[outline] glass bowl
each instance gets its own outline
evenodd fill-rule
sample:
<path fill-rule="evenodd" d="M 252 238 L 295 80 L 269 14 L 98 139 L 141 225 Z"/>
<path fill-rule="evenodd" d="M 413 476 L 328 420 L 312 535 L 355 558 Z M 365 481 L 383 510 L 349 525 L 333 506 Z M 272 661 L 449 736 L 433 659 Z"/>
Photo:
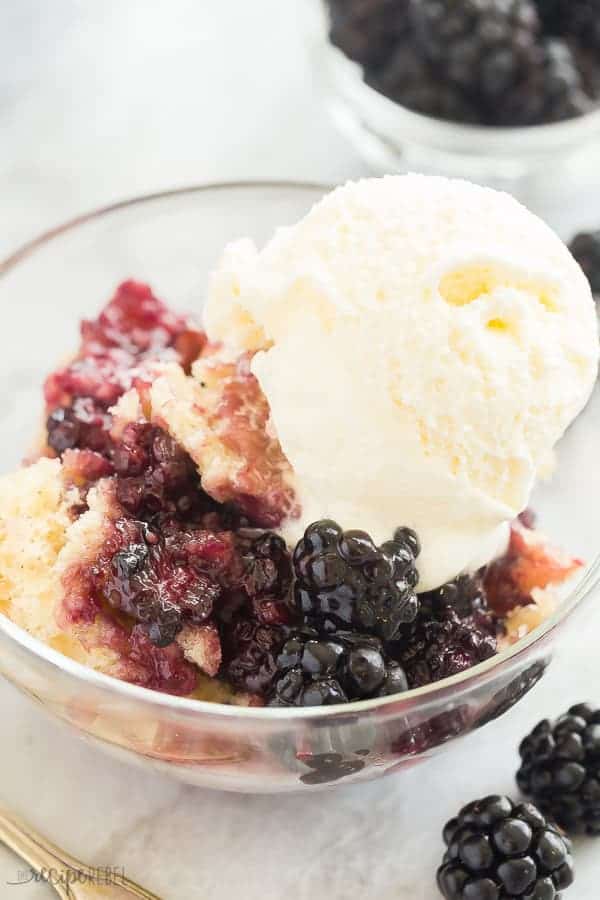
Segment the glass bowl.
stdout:
<path fill-rule="evenodd" d="M 378 777 L 422 762 L 449 742 L 498 718 L 534 686 L 551 660 L 562 630 L 599 580 L 597 509 L 600 502 L 600 468 L 597 464 L 600 405 L 598 391 L 589 406 L 563 439 L 555 479 L 540 487 L 534 500 L 542 525 L 554 539 L 591 562 L 554 617 L 519 644 L 464 674 L 406 694 L 334 707 L 295 710 L 225 706 L 164 695 L 96 673 L 45 646 L 0 615 L 0 672 L 41 706 L 114 754 L 192 784 L 244 792 L 305 791 Z M 149 281 L 160 295 L 179 307 L 200 311 L 207 275 L 226 241 L 245 234 L 262 243 L 278 225 L 293 223 L 321 196 L 325 187 L 285 183 L 248 183 L 197 187 L 168 192 L 125 202 L 77 219 L 38 238 L 0 265 L 0 292 L 5 321 L 0 336 L 3 434 L 0 464 L 4 472 L 17 464 L 40 421 L 42 377 L 75 345 L 78 319 L 95 312 L 120 280 L 132 276 Z"/>
<path fill-rule="evenodd" d="M 325 10 L 321 25 L 313 31 L 313 48 L 316 68 L 323 86 L 323 93 L 335 123 L 374 172 L 415 171 L 459 177 L 511 192 L 532 209 L 543 211 L 548 207 L 562 208 L 593 187 L 600 189 L 598 158 L 600 151 L 600 109 L 565 122 L 526 127 L 497 127 L 460 124 L 437 119 L 415 112 L 388 98 L 364 81 L 362 68 L 328 40 L 328 18 Z"/>

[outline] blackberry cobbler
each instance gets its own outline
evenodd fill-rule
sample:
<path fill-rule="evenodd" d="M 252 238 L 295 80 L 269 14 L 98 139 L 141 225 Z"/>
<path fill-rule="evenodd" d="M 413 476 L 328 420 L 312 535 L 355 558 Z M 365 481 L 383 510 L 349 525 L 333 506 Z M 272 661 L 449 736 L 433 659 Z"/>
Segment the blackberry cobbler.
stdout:
<path fill-rule="evenodd" d="M 511 457 L 506 494 L 500 465 L 480 443 L 482 467 L 467 445 L 476 428 L 455 434 L 448 428 L 451 400 L 443 403 L 444 446 L 431 418 L 414 426 L 397 398 L 407 436 L 405 445 L 380 444 L 416 483 L 415 494 L 386 480 L 384 498 L 376 495 L 377 450 L 352 460 L 353 479 L 336 495 L 335 471 L 329 468 L 321 495 L 307 491 L 303 460 L 295 451 L 289 423 L 303 430 L 306 414 L 327 405 L 337 390 L 351 389 L 357 445 L 379 437 L 361 406 L 362 396 L 350 370 L 342 382 L 320 365 L 301 373 L 283 408 L 264 363 L 288 335 L 301 341 L 308 321 L 330 336 L 338 329 L 322 291 L 330 252 L 301 249 L 315 271 L 303 279 L 294 245 L 336 233 L 335 252 L 347 253 L 341 243 L 354 228 L 357 233 L 348 246 L 355 267 L 363 266 L 357 246 L 370 255 L 378 307 L 365 307 L 357 323 L 366 343 L 374 334 L 369 316 L 384 317 L 389 293 L 381 277 L 388 264 L 374 253 L 373 234 L 388 227 L 384 242 L 401 272 L 404 231 L 390 229 L 390 191 L 398 214 L 408 220 L 429 193 L 432 220 L 456 231 L 478 226 L 458 211 L 461 198 L 487 204 L 493 226 L 495 194 L 460 184 L 412 177 L 350 185 L 328 197 L 297 227 L 277 235 L 259 266 L 248 245 L 233 251 L 211 285 L 213 297 L 229 297 L 207 313 L 210 338 L 188 319 L 171 311 L 144 283 L 124 281 L 96 319 L 82 322 L 80 346 L 73 358 L 46 378 L 46 425 L 43 443 L 22 469 L 3 478 L 0 489 L 0 611 L 53 648 L 104 673 L 157 691 L 229 703 L 291 707 L 342 703 L 400 693 L 465 671 L 531 631 L 556 608 L 557 588 L 579 569 L 581 562 L 551 549 L 513 493 L 521 471 Z M 522 294 L 541 319 L 558 314 L 564 299 L 546 273 L 539 289 L 532 275 L 488 263 L 485 269 L 464 261 L 441 282 L 437 320 L 454 323 L 446 365 L 450 387 L 457 366 L 471 365 L 473 349 L 456 330 L 475 306 L 477 289 L 493 306 L 485 339 L 501 354 L 510 354 Z M 278 254 L 294 276 L 288 284 L 265 278 L 267 289 L 289 291 L 285 316 L 271 327 L 250 304 L 244 308 L 244 292 L 273 311 L 273 297 L 255 288 L 263 263 L 276 268 Z M 567 424 L 588 386 L 571 401 L 562 388 L 567 417 L 560 419 L 543 379 L 545 360 L 532 343 L 531 364 L 542 388 L 531 415 L 558 416 L 550 445 Z M 328 438 L 325 426 L 304 435 L 307 449 L 326 466 L 343 467 L 352 447 L 341 442 L 337 459 L 325 456 Z M 406 284 L 419 284 L 419 252 L 415 242 L 407 250 Z M 578 291 L 590 292 L 580 271 L 556 238 L 553 264 L 563 251 Z M 583 373 L 586 358 L 571 341 L 565 363 Z M 363 381 L 376 368 L 354 343 Z M 353 304 L 352 290 L 368 291 L 349 270 L 345 301 Z M 409 377 L 436 371 L 433 358 L 420 373 L 405 351 Z M 419 343 L 409 334 L 415 299 L 402 324 L 409 348 Z M 450 475 L 444 481 L 438 463 L 449 445 Z M 446 492 L 437 499 L 428 488 L 429 473 Z M 527 225 L 533 217 L 513 205 L 505 208 Z M 316 352 L 317 338 L 312 332 L 303 347 L 307 357 Z M 403 390 L 407 409 L 411 384 L 398 380 L 393 395 Z M 486 404 L 493 406 L 495 389 L 488 373 Z M 412 434 L 423 440 L 422 452 L 411 455 Z M 229 344 L 222 333 L 229 314 L 234 339 Z M 290 358 L 285 353 L 277 364 L 283 380 Z M 340 205 L 346 208 L 342 230 L 335 231 Z M 525 438 L 535 437 L 536 422 L 529 418 Z M 431 266 L 431 248 L 424 248 L 422 266 Z M 506 511 L 515 496 L 513 522 Z M 501 226 L 493 236 L 502 250 Z M 445 202 L 457 215 L 442 215 Z M 423 305 L 421 323 L 431 314 Z M 594 368 L 595 345 L 588 355 Z"/>
<path fill-rule="evenodd" d="M 496 653 L 499 638 L 516 634 L 514 622 L 540 611 L 534 592 L 569 575 L 577 562 L 556 560 L 527 527 L 515 522 L 510 551 L 481 574 L 461 577 L 436 591 L 417 596 L 419 541 L 413 530 L 402 526 L 379 548 L 364 531 L 344 531 L 332 520 L 313 523 L 292 552 L 273 529 L 294 506 L 294 493 L 286 487 L 284 454 L 266 432 L 268 409 L 246 359 L 225 365 L 200 331 L 173 313 L 145 285 L 130 281 L 123 283 L 96 321 L 82 322 L 80 349 L 72 362 L 50 375 L 44 388 L 48 413 L 43 457 L 18 473 L 2 491 L 3 523 L 18 512 L 22 532 L 2 534 L 2 606 L 13 619 L 60 650 L 120 678 L 165 692 L 256 704 L 299 705 L 339 702 L 403 691 L 459 672 Z M 214 427 L 198 438 L 197 453 L 210 477 L 203 483 L 195 460 L 175 438 L 167 401 L 159 402 L 173 373 L 178 378 L 192 378 L 206 397 L 204 414 Z"/>

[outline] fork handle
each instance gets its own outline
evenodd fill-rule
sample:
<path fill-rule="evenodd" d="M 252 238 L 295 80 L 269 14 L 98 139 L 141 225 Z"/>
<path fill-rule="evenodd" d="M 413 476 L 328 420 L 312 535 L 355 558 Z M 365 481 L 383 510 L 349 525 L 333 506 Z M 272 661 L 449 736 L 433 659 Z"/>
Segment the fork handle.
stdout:
<path fill-rule="evenodd" d="M 58 854 L 57 850 L 43 838 L 28 827 L 27 830 L 14 819 L 0 810 L 0 841 L 20 857 L 23 861 L 27 862 L 36 873 L 40 874 L 44 871 L 55 870 L 63 872 L 67 869 L 75 873 L 79 870 L 71 865 L 71 861 Z M 73 895 L 68 883 L 57 881 L 51 885 L 62 900 L 73 900 Z"/>
<path fill-rule="evenodd" d="M 156 895 L 146 890 L 123 875 L 116 873 L 110 884 L 98 884 L 98 870 L 84 864 L 57 847 L 44 837 L 9 814 L 0 809 L 0 841 L 31 866 L 36 873 L 52 871 L 61 877 L 47 880 L 62 900 L 121 900 L 135 898 L 139 900 L 161 900 Z"/>

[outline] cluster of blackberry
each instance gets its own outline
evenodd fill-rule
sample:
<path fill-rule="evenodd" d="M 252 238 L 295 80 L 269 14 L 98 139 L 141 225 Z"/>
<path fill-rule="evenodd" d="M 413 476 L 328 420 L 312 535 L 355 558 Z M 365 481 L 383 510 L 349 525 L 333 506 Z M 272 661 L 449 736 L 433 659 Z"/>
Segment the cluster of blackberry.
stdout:
<path fill-rule="evenodd" d="M 586 704 L 580 704 L 572 708 L 554 723 L 544 719 L 522 743 L 520 749 L 522 764 L 516 778 L 523 793 L 534 798 L 539 807 L 562 827 L 572 834 L 583 831 L 591 835 L 600 835 L 600 711 Z"/>
<path fill-rule="evenodd" d="M 486 595 L 480 578 L 463 576 L 435 591 L 417 596 L 419 541 L 415 532 L 405 526 L 397 529 L 392 539 L 377 547 L 367 532 L 345 531 L 334 521 L 322 520 L 310 525 L 292 554 L 293 582 L 289 607 L 280 589 L 273 590 L 271 602 L 236 613 L 224 637 L 225 675 L 237 688 L 261 694 L 273 706 L 312 706 L 347 702 L 397 693 L 457 674 L 487 659 L 497 651 L 497 620 L 487 606 Z M 275 614 L 264 614 L 275 607 Z"/>
<path fill-rule="evenodd" d="M 281 706 L 305 706 L 326 705 L 402 692 L 408 690 L 408 682 L 402 667 L 388 656 L 380 640 L 372 635 L 340 631 L 326 638 L 316 630 L 307 627 L 295 629 L 282 647 L 277 658 L 278 674 L 274 681 L 274 692 L 270 705 Z"/>
<path fill-rule="evenodd" d="M 261 609 L 234 621 L 225 642 L 226 675 L 237 687 L 261 693 L 272 706 L 309 706 L 334 704 L 405 691 L 409 686 L 404 670 L 387 649 L 404 629 L 415 621 L 419 607 L 415 589 L 418 579 L 415 562 L 420 550 L 417 534 L 406 528 L 398 528 L 393 539 L 377 547 L 367 533 L 359 531 L 344 531 L 333 521 L 323 520 L 310 525 L 294 551 L 292 561 L 294 574 L 293 603 L 287 623 L 282 616 L 266 621 Z"/>
<path fill-rule="evenodd" d="M 497 620 L 488 609 L 487 601 L 481 580 L 475 576 L 461 576 L 454 581 L 438 589 L 419 596 L 421 607 L 417 618 L 392 645 L 393 655 L 403 666 L 411 687 L 419 687 L 458 674 L 494 655 L 497 650 Z"/>
<path fill-rule="evenodd" d="M 505 126 L 523 126 L 560 121 L 585 114 L 600 100 L 600 0 L 329 0 L 331 40 L 349 57 L 363 66 L 365 81 L 395 101 L 422 114 L 453 121 Z"/>
<path fill-rule="evenodd" d="M 600 710 L 587 704 L 578 704 L 555 722 L 544 720 L 524 739 L 520 746 L 521 766 L 516 777 L 520 790 L 534 802 L 515 803 L 507 797 L 491 796 L 468 804 L 444 827 L 443 838 L 447 849 L 437 875 L 438 887 L 446 900 L 560 900 L 562 894 L 575 880 L 570 836 L 583 832 L 591 836 L 600 835 Z"/>
<path fill-rule="evenodd" d="M 447 900 L 501 900 L 511 898 L 522 898 L 526 900 L 555 900 L 560 897 L 559 891 L 573 884 L 574 876 L 570 841 L 531 804 L 514 804 L 508 797 L 490 796 L 469 804 L 461 810 L 458 816 L 447 823 L 443 835 L 447 850 L 437 876 L 439 889 Z"/>

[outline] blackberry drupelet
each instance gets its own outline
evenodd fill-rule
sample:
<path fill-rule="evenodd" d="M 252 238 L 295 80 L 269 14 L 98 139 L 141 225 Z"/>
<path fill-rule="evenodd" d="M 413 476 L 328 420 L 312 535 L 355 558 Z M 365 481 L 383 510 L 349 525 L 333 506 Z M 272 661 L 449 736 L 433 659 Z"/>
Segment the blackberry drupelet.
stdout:
<path fill-rule="evenodd" d="M 422 50 L 435 67 L 441 80 L 456 84 L 479 104 L 484 116 L 490 103 L 513 88 L 536 59 L 539 51 L 538 42 L 541 29 L 538 13 L 533 0 L 441 0 L 412 0 L 410 12 L 416 35 Z"/>
<path fill-rule="evenodd" d="M 339 630 L 354 630 L 360 633 L 373 634 L 387 641 L 396 638 L 404 626 L 414 621 L 419 607 L 415 589 L 418 579 L 415 561 L 416 535 L 408 529 L 399 529 L 393 539 L 377 547 L 367 533 L 360 531 L 343 531 L 337 523 L 329 520 L 321 520 L 309 526 L 294 550 L 293 563 L 296 579 L 294 594 L 296 606 L 306 623 L 315 627 L 322 633 L 334 634 Z"/>
<path fill-rule="evenodd" d="M 279 674 L 274 680 L 270 706 L 304 706 L 327 705 L 402 692 L 408 689 L 406 677 L 400 666 L 387 658 L 381 641 L 374 636 L 340 631 L 330 637 L 321 637 L 316 630 L 306 627 L 294 630 L 290 633 L 277 658 L 276 663 Z"/>
<path fill-rule="evenodd" d="M 589 281 L 593 292 L 596 297 L 600 296 L 600 231 L 594 232 L 583 232 L 578 234 L 571 243 L 569 249 L 583 270 Z"/>
<path fill-rule="evenodd" d="M 488 610 L 486 596 L 479 578 L 467 576 L 461 576 L 455 580 L 434 591 L 420 595 L 421 608 L 414 624 L 406 630 L 399 640 L 389 643 L 388 650 L 405 670 L 411 688 L 419 687 L 459 673 L 494 655 L 497 649 L 497 622 Z"/>
<path fill-rule="evenodd" d="M 332 43 L 339 47 L 347 56 L 366 67 L 377 68 L 385 62 L 394 48 L 408 30 L 408 10 L 409 0 L 328 0 L 330 19 L 330 36 Z"/>
<path fill-rule="evenodd" d="M 517 775 L 517 781 L 524 794 L 531 796 L 543 811 L 554 818 L 560 826 L 571 832 L 585 832 L 591 835 L 600 835 L 600 710 L 584 704 L 573 707 L 556 722 L 542 721 L 520 745 L 522 764 Z"/>
<path fill-rule="evenodd" d="M 562 891 L 572 884 L 574 876 L 570 842 L 531 804 L 515 804 L 507 797 L 491 796 L 469 804 L 463 808 L 457 817 L 447 823 L 443 832 L 444 842 L 448 848 L 437 874 L 437 882 L 442 895 L 449 900 L 508 900 L 515 897 L 524 900 L 559 900 Z"/>

